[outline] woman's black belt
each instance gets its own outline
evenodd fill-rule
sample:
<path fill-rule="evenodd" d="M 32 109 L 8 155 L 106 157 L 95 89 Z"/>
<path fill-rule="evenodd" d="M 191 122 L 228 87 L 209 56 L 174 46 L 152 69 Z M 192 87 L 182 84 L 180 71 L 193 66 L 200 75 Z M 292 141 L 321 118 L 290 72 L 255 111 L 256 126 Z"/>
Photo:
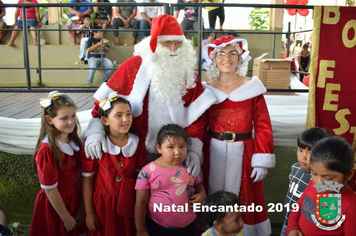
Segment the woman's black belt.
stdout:
<path fill-rule="evenodd" d="M 249 133 L 237 134 L 235 132 L 231 131 L 227 131 L 223 133 L 215 132 L 209 129 L 208 132 L 208 134 L 212 137 L 219 139 L 226 142 L 233 142 L 241 140 L 243 140 L 247 139 L 252 138 L 252 134 L 250 131 Z"/>

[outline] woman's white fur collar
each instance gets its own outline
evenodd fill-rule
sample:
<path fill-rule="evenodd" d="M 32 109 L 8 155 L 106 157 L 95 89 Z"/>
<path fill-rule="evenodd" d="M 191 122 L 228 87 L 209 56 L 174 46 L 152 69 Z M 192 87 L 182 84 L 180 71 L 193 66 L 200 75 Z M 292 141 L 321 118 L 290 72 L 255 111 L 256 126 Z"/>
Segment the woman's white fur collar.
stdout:
<path fill-rule="evenodd" d="M 218 101 L 214 104 L 218 104 L 228 99 L 234 102 L 244 101 L 265 93 L 267 91 L 260 80 L 255 76 L 253 76 L 251 80 L 248 82 L 242 85 L 230 93 L 228 94 L 220 90 L 209 85 L 205 82 L 202 82 L 204 88 L 208 89 L 214 94 Z"/>

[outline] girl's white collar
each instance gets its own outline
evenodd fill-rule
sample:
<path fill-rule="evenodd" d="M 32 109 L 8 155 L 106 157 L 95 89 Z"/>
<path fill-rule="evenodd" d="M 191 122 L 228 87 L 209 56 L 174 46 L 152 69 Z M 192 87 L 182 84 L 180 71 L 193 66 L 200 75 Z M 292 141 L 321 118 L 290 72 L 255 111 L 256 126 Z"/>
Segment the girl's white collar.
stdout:
<path fill-rule="evenodd" d="M 123 156 L 127 158 L 129 158 L 133 156 L 136 151 L 138 144 L 139 140 L 138 136 L 134 135 L 135 134 L 128 133 L 129 137 L 128 139 L 128 143 L 123 147 L 119 147 L 113 144 L 108 137 L 108 136 L 106 137 L 108 146 L 108 153 L 113 155 L 117 155 L 121 153 L 122 151 Z"/>
<path fill-rule="evenodd" d="M 79 151 L 80 149 L 80 148 L 76 143 L 72 141 L 69 143 L 64 143 L 59 140 L 57 140 L 57 142 L 59 146 L 63 152 L 64 153 L 71 156 L 72 155 L 74 154 L 74 151 Z M 46 136 L 42 141 L 42 143 L 48 143 L 48 136 Z"/>

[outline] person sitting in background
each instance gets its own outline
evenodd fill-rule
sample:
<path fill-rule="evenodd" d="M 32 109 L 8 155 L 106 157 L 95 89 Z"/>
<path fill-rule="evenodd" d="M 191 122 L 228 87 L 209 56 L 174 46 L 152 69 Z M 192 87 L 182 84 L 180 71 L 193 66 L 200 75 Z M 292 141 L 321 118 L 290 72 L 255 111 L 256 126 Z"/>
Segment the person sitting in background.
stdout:
<path fill-rule="evenodd" d="M 4 19 L 5 14 L 6 16 L 6 11 L 4 7 L 0 7 L 0 45 L 2 42 L 2 40 L 4 36 L 6 33 L 6 31 L 2 31 L 2 29 L 6 29 L 7 27 L 6 23 Z M 0 5 L 4 3 L 0 0 Z"/>
<path fill-rule="evenodd" d="M 192 28 L 197 31 L 198 29 L 198 7 L 196 6 L 187 6 L 185 9 L 185 13 L 184 18 L 180 25 L 183 31 L 188 30 Z M 191 3 L 196 3 L 201 2 L 201 0 L 191 0 Z M 200 28 L 203 28 L 203 18 L 201 21 L 202 27 Z"/>
<path fill-rule="evenodd" d="M 204 34 L 205 38 L 204 36 L 205 39 L 202 42 L 202 52 L 203 50 L 203 49 L 206 45 L 211 43 L 211 42 L 215 40 L 216 34 L 210 30 L 208 31 L 210 32 L 205 32 Z"/>
<path fill-rule="evenodd" d="M 304 44 L 303 47 L 302 51 L 299 53 L 298 58 L 299 71 L 304 72 L 308 72 L 311 62 L 311 51 L 310 53 L 308 49 L 309 49 L 308 44 Z M 304 78 L 305 74 L 299 74 L 300 80 L 302 83 Z"/>
<path fill-rule="evenodd" d="M 42 27 L 42 25 L 40 21 L 40 16 L 39 7 L 32 7 L 30 8 L 26 8 L 26 16 L 27 28 L 28 26 L 31 30 L 35 30 L 37 26 L 38 27 Z M 23 20 L 22 7 L 17 7 L 15 11 L 15 21 L 14 28 L 15 30 L 24 28 L 23 27 Z M 7 45 L 9 46 L 13 46 L 15 45 L 15 41 L 20 32 L 21 31 L 13 31 L 10 40 Z M 38 4 L 37 0 L 19 0 L 17 4 Z M 31 34 L 33 39 L 33 45 L 37 45 L 36 31 L 30 31 Z"/>
<path fill-rule="evenodd" d="M 114 29 L 118 29 L 123 26 L 126 28 L 131 27 L 135 30 L 135 29 L 139 29 L 139 22 L 135 17 L 137 13 L 137 7 L 135 6 L 119 6 L 121 7 L 116 7 L 114 11 L 113 26 Z M 115 41 L 114 46 L 119 46 L 119 33 L 118 31 L 114 31 Z M 132 45 L 136 44 L 136 39 L 138 35 L 138 31 L 133 31 L 132 36 Z M 134 0 L 117 0 L 117 3 L 129 2 L 130 3 L 136 3 L 136 1 Z"/>
<path fill-rule="evenodd" d="M 217 17 L 219 17 L 220 25 L 220 31 L 223 31 L 223 26 L 225 18 L 225 14 L 224 7 L 222 6 L 218 7 L 214 6 L 207 6 L 206 9 L 208 10 L 208 14 L 209 22 L 210 29 L 215 29 L 215 26 Z M 223 3 L 226 1 L 224 0 L 204 0 L 205 3 Z"/>
<path fill-rule="evenodd" d="M 76 20 L 69 19 L 67 23 L 67 28 L 70 29 L 79 29 L 83 23 L 83 19 L 84 15 L 91 15 L 94 9 L 90 6 L 76 6 L 72 7 L 68 7 L 67 9 L 70 14 L 71 19 L 72 18 L 74 17 L 78 19 Z M 70 45 L 72 46 L 77 44 L 76 39 L 76 31 L 69 31 L 70 36 L 71 40 L 71 44 Z M 84 3 L 91 3 L 90 0 L 71 0 L 70 3 L 79 3 L 77 2 Z"/>
<path fill-rule="evenodd" d="M 140 22 L 140 30 L 142 30 L 141 33 L 141 37 L 142 39 L 146 37 L 151 33 L 149 32 L 144 30 L 147 30 L 151 28 L 152 24 L 152 19 L 155 17 L 157 17 L 162 14 L 162 7 L 160 6 L 139 6 L 138 9 L 140 13 L 141 17 Z M 158 3 L 158 1 L 156 0 L 143 0 L 142 4 L 143 3 Z"/>
<path fill-rule="evenodd" d="M 103 28 L 101 29 L 107 29 L 111 22 L 112 14 L 112 7 L 110 6 L 94 6 L 93 8 L 95 13 L 94 24 L 94 26 L 99 26 Z M 110 3 L 110 1 L 108 0 L 95 0 L 95 3 Z M 105 34 L 105 31 L 103 31 L 103 34 Z"/>
<path fill-rule="evenodd" d="M 79 29 L 76 33 L 78 34 L 81 32 L 82 32 L 82 36 L 80 44 L 80 49 L 79 58 L 81 59 L 81 63 L 87 64 L 88 58 L 88 52 L 85 57 L 84 59 L 84 57 L 85 51 L 87 47 L 87 42 L 89 38 L 93 36 L 92 32 L 91 31 L 91 24 L 92 24 L 90 15 L 84 15 L 83 18 L 84 23 Z"/>
<path fill-rule="evenodd" d="M 179 15 L 180 10 L 184 9 L 184 6 L 175 6 L 174 9 L 174 16 L 177 20 Z M 186 1 L 184 0 L 177 0 L 177 3 L 186 3 Z"/>
<path fill-rule="evenodd" d="M 98 26 L 94 26 L 93 29 L 93 37 L 89 38 L 87 42 L 87 50 L 89 53 L 88 58 L 89 68 L 97 68 L 101 63 L 101 58 L 103 61 L 103 65 L 102 63 L 103 68 L 106 68 L 104 75 L 101 81 L 102 83 L 107 81 L 109 78 L 111 74 L 111 68 L 113 68 L 113 64 L 112 63 L 109 59 L 105 57 L 105 52 L 109 52 L 108 41 L 107 39 L 101 39 L 101 31 L 98 31 L 102 29 L 102 28 Z M 89 84 L 93 83 L 93 80 L 96 69 L 89 69 L 88 72 L 88 76 L 87 83 Z M 103 48 L 104 51 L 100 50 Z"/>

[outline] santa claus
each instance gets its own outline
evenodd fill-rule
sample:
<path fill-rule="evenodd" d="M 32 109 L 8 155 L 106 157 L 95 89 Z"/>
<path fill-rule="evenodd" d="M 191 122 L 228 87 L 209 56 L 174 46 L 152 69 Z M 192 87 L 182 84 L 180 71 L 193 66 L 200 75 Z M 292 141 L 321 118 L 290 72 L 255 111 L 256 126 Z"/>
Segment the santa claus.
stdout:
<path fill-rule="evenodd" d="M 116 91 L 123 97 L 130 101 L 134 118 L 132 130 L 140 139 L 145 140 L 149 160 L 156 156 L 156 137 L 159 130 L 164 124 L 174 123 L 184 127 L 191 138 L 191 143 L 186 160 L 189 171 L 196 177 L 200 170 L 200 159 L 202 155 L 202 141 L 205 123 L 203 114 L 216 100 L 215 96 L 208 90 L 204 90 L 198 76 L 194 70 L 197 61 L 194 49 L 185 37 L 179 24 L 175 18 L 169 15 L 162 15 L 153 19 L 151 35 L 135 46 L 134 56 L 125 61 L 113 75 L 107 83 L 102 84 L 94 95 L 95 100 L 100 100 L 106 98 L 110 92 Z M 98 102 L 92 113 L 94 118 L 90 122 L 87 129 L 84 133 L 86 156 L 101 158 L 101 147 L 106 153 L 107 145 L 104 137 L 105 133 L 102 123 L 98 117 L 97 110 Z"/>

